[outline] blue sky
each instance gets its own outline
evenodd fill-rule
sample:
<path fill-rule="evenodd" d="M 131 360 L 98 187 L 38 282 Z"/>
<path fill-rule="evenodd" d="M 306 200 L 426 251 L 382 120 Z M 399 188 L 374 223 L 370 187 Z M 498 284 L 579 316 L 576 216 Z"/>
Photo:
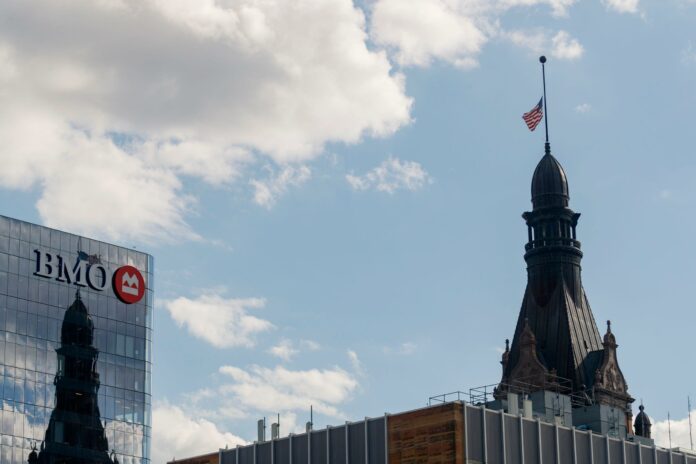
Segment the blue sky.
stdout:
<path fill-rule="evenodd" d="M 546 53 L 552 151 L 568 172 L 572 209 L 583 214 L 577 231 L 585 252 L 582 279 L 601 332 L 610 318 L 619 344 L 619 360 L 632 394 L 658 422 L 671 411 L 673 438 L 687 446 L 686 397 L 694 392 L 695 375 L 690 363 L 695 315 L 692 304 L 696 193 L 693 122 L 696 118 L 696 3 L 686 0 L 413 0 L 291 2 L 266 0 L 187 2 L 108 0 L 29 4 L 9 2 L 0 8 L 0 199 L 4 214 L 146 250 L 156 257 L 156 304 L 154 353 L 154 461 L 201 452 L 255 437 L 255 419 L 280 413 L 284 432 L 303 427 L 313 403 L 316 427 L 423 406 L 429 396 L 498 382 L 500 350 L 512 335 L 526 280 L 523 252 L 527 234 L 520 214 L 530 208 L 530 177 L 543 151 L 543 131 L 529 132 L 520 117 L 539 100 L 541 89 L 538 55 Z"/>

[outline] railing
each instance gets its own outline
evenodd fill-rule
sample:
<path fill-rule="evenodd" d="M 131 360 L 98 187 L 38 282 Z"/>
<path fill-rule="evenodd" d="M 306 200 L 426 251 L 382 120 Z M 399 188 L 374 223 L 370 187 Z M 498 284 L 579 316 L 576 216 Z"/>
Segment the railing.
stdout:
<path fill-rule="evenodd" d="M 577 240 L 571 238 L 563 237 L 549 237 L 541 239 L 535 240 L 528 242 L 525 246 L 525 250 L 530 251 L 528 250 L 549 246 L 566 246 L 573 247 L 579 249 L 581 248 L 581 243 Z"/>
<path fill-rule="evenodd" d="M 440 404 L 455 401 L 462 401 L 474 405 L 483 405 L 505 396 L 509 392 L 515 393 L 521 396 L 529 395 L 538 391 L 549 391 L 569 396 L 572 404 L 575 407 L 587 405 L 593 402 L 593 392 L 574 392 L 571 380 L 548 373 L 546 377 L 541 383 L 538 379 L 524 378 L 508 383 L 504 382 L 486 385 L 469 389 L 469 392 L 455 391 L 429 397 L 427 405 Z"/>

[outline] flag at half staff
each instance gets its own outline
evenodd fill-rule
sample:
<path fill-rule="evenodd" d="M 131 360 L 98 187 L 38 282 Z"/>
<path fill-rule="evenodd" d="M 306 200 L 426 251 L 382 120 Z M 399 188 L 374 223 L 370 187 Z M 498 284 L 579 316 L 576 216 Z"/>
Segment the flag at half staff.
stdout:
<path fill-rule="evenodd" d="M 530 131 L 534 131 L 542 119 L 544 115 L 543 108 L 543 96 L 534 108 L 522 116 L 523 119 L 530 130 Z"/>

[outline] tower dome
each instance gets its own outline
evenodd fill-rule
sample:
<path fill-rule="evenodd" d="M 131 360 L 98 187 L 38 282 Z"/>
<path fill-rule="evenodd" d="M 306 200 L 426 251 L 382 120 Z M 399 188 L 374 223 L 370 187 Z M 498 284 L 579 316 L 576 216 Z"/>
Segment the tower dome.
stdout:
<path fill-rule="evenodd" d="M 531 189 L 532 201 L 534 209 L 542 207 L 567 207 L 569 200 L 569 191 L 567 177 L 560 163 L 551 154 L 549 149 L 537 165 L 533 175 Z"/>

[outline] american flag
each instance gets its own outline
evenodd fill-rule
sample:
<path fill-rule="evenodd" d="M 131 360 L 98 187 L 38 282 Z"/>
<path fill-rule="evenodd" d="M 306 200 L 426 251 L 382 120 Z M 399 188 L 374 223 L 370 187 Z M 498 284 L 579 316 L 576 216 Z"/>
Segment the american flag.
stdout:
<path fill-rule="evenodd" d="M 537 126 L 543 118 L 543 96 L 534 108 L 522 116 L 523 119 L 530 130 L 530 131 L 534 131 Z"/>

